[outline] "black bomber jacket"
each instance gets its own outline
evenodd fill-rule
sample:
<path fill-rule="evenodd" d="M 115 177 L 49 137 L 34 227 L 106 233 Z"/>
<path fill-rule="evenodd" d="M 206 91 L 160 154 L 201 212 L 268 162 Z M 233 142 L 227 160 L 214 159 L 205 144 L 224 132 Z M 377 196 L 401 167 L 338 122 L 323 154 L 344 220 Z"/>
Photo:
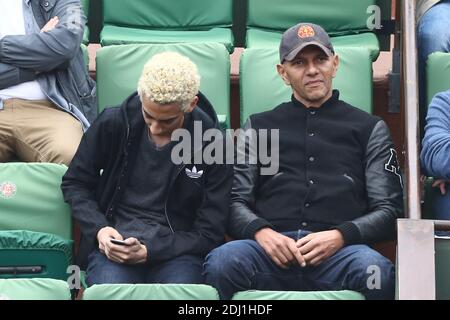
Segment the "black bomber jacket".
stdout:
<path fill-rule="evenodd" d="M 89 253 L 97 247 L 96 235 L 101 228 L 114 225 L 114 215 L 135 162 L 142 130 L 147 129 L 142 114 L 142 107 L 138 94 L 134 93 L 119 107 L 106 108 L 83 136 L 81 143 L 62 181 L 62 189 L 65 201 L 71 206 L 73 216 L 80 226 L 81 232 L 81 242 L 77 260 L 81 267 L 85 267 Z M 232 182 L 233 166 L 223 164 L 207 164 L 203 162 L 199 164 L 181 164 L 174 167 L 171 178 L 166 181 L 169 185 L 165 208 L 166 224 L 161 224 L 136 220 L 134 236 L 147 246 L 148 262 L 168 260 L 180 255 L 187 254 L 204 256 L 212 249 L 224 242 L 226 224 L 229 211 L 229 200 Z M 192 111 L 189 122 L 186 127 L 194 137 L 194 121 L 201 121 L 203 133 L 206 129 L 219 128 L 217 116 L 211 104 L 200 92 L 197 108 Z M 192 156 L 198 152 L 202 152 L 207 145 L 206 141 L 193 151 Z M 200 172 L 193 180 L 191 172 Z"/>
<path fill-rule="evenodd" d="M 403 194 L 402 179 L 395 151 L 388 128 L 383 120 L 360 110 L 340 100 L 338 91 L 334 89 L 332 97 L 319 108 L 307 108 L 293 97 L 291 102 L 284 103 L 270 111 L 252 115 L 245 124 L 244 129 L 252 128 L 258 132 L 262 129 L 279 129 L 279 170 L 275 175 L 266 176 L 261 174 L 262 165 L 260 161 L 253 165 L 248 161 L 243 164 L 236 164 L 231 199 L 231 210 L 228 232 L 232 237 L 240 239 L 253 238 L 256 231 L 264 227 L 270 227 L 279 232 L 292 231 L 300 229 L 316 232 L 332 229 L 341 230 L 346 245 L 362 243 L 371 243 L 395 238 L 395 229 L 396 219 L 403 216 Z M 247 138 L 244 149 L 236 152 L 249 152 L 250 146 Z"/>

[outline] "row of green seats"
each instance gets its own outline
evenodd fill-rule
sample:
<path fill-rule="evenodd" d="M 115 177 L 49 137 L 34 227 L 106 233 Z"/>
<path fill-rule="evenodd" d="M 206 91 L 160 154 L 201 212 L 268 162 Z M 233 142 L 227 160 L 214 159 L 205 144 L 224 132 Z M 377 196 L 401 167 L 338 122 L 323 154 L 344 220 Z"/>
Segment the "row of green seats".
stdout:
<path fill-rule="evenodd" d="M 83 293 L 83 300 L 219 300 L 219 295 L 215 288 L 207 285 L 187 284 L 107 284 L 103 285 L 95 285 L 86 289 Z M 0 280 L 0 299 L 7 300 L 71 300 L 71 294 L 67 282 L 53 279 L 16 279 Z M 254 290 L 250 291 L 239 292 L 234 295 L 232 300 L 365 300 L 361 294 L 351 291 L 344 290 L 340 291 L 304 292 L 259 291 Z"/>
<path fill-rule="evenodd" d="M 201 84 L 200 89 L 208 98 L 214 106 L 224 129 L 230 127 L 230 61 L 228 52 L 222 45 L 215 43 L 198 43 L 196 44 L 120 45 L 101 48 L 97 53 L 96 63 L 97 67 L 97 92 L 100 111 L 107 107 L 120 104 L 125 98 L 135 91 L 143 66 L 150 57 L 162 51 L 175 51 L 187 56 L 197 64 L 201 77 Z M 290 99 L 291 89 L 283 83 L 276 70 L 276 65 L 279 59 L 277 49 L 252 48 L 244 50 L 240 64 L 241 123 L 251 114 L 268 110 L 282 102 Z M 334 87 L 340 90 L 342 99 L 368 112 L 372 112 L 372 67 L 369 50 L 361 48 L 349 48 L 336 48 L 337 53 L 340 57 L 340 67 L 334 82 Z"/>
<path fill-rule="evenodd" d="M 381 28 L 381 21 L 390 19 L 391 7 L 390 1 L 382 0 L 282 0 L 278 1 L 266 0 L 246 0 L 244 4 L 231 0 L 218 0 L 212 1 L 194 0 L 176 1 L 154 0 L 136 0 L 130 1 L 102 0 L 102 12 L 94 12 L 98 16 L 90 18 L 98 19 L 102 16 L 103 28 L 100 35 L 100 41 L 103 46 L 123 44 L 144 43 L 215 42 L 223 44 L 231 54 L 234 48 L 233 30 L 233 6 L 236 6 L 235 10 L 242 10 L 236 15 L 246 15 L 246 26 L 238 26 L 242 30 L 246 29 L 246 48 L 278 46 L 282 31 L 302 21 L 321 24 L 331 35 L 336 46 L 368 48 L 371 58 L 375 60 L 380 50 L 376 27 Z M 87 16 L 89 13 L 89 0 L 82 0 Z M 85 35 L 89 37 L 88 30 Z"/>

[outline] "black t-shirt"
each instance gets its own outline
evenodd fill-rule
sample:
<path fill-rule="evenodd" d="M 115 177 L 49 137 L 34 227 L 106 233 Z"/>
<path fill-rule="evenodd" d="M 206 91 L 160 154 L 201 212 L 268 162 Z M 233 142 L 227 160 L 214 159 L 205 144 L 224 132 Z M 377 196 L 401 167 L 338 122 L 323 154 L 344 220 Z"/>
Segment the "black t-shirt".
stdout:
<path fill-rule="evenodd" d="M 142 223 L 157 224 L 167 225 L 165 214 L 165 203 L 172 171 L 174 166 L 171 160 L 171 152 L 175 142 L 171 142 L 161 147 L 156 146 L 149 136 L 147 128 L 144 128 L 135 165 L 131 170 L 128 182 L 123 194 L 115 216 L 115 227 L 124 237 L 133 236 L 140 233 L 139 230 Z"/>

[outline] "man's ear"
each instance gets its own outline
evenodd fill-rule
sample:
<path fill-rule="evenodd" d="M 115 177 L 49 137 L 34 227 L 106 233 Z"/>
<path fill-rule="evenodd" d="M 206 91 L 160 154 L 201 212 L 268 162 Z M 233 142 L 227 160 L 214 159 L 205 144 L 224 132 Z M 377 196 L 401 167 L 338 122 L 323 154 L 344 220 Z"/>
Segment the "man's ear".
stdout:
<path fill-rule="evenodd" d="M 338 54 L 337 56 L 336 54 L 333 58 L 333 79 L 336 76 L 338 69 L 340 61 Z"/>
<path fill-rule="evenodd" d="M 277 71 L 280 76 L 286 85 L 290 86 L 291 84 L 287 76 L 284 66 L 281 64 L 277 64 Z"/>
<path fill-rule="evenodd" d="M 186 112 L 188 113 L 192 112 L 192 111 L 197 105 L 199 98 L 198 100 L 198 96 L 195 96 L 191 102 L 189 108 Z"/>

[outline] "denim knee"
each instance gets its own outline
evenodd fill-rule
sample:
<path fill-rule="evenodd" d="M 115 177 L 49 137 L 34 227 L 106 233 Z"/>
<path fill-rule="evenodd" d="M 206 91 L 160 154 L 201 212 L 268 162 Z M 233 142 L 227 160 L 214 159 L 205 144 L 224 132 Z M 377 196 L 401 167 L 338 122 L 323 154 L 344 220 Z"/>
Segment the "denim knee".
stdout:
<path fill-rule="evenodd" d="M 368 249 L 362 249 L 357 252 L 351 266 L 348 280 L 351 290 L 359 291 L 365 295 L 367 299 L 394 299 L 395 291 L 395 268 L 391 261 L 376 251 L 366 247 Z"/>

